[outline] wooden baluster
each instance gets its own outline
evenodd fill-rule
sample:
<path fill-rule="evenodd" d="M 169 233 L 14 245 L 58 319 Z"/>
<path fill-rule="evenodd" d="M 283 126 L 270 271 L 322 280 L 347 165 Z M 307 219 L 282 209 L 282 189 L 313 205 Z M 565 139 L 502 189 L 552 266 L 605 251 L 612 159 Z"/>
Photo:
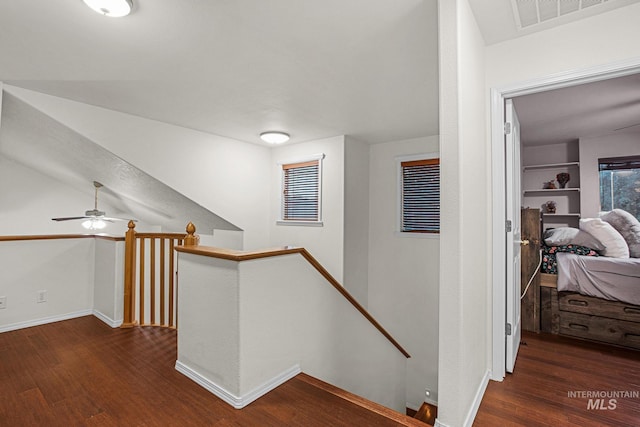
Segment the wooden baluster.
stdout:
<path fill-rule="evenodd" d="M 155 265 L 156 257 L 155 238 L 150 238 L 150 325 L 155 325 L 156 321 L 155 319 L 156 311 L 156 283 L 155 272 L 156 268 Z"/>
<path fill-rule="evenodd" d="M 178 326 L 178 307 L 179 285 L 179 277 L 178 272 L 176 267 L 175 276 L 175 290 L 176 288 L 175 295 L 176 299 L 175 308 L 175 327 L 177 330 Z M 184 238 L 180 238 L 177 242 L 177 246 L 184 245 Z"/>
<path fill-rule="evenodd" d="M 140 238 L 142 239 L 138 239 L 140 243 L 139 264 L 140 271 L 139 274 L 139 293 L 140 297 L 139 304 L 139 321 L 140 325 L 145 325 L 145 290 L 144 292 L 145 284 L 144 280 L 145 262 L 145 238 Z"/>
<path fill-rule="evenodd" d="M 124 293 L 123 322 L 122 327 L 131 327 L 135 325 L 134 317 L 135 307 L 135 289 L 134 291 L 135 281 L 136 251 L 135 223 L 129 220 L 128 227 L 125 237 L 125 266 L 124 289 Z"/>
<path fill-rule="evenodd" d="M 200 240 L 199 236 L 195 234 L 196 229 L 195 225 L 191 222 L 190 221 L 186 227 L 187 236 L 185 236 L 184 241 L 184 246 L 198 246 L 199 244 L 199 240 Z"/>
<path fill-rule="evenodd" d="M 162 326 L 166 326 L 165 319 L 165 301 L 166 303 L 165 295 L 166 291 L 165 286 L 165 255 L 165 238 L 160 238 L 160 272 L 159 270 L 160 278 L 160 301 L 159 305 L 160 315 L 160 323 Z"/>
<path fill-rule="evenodd" d="M 170 239 L 169 242 L 169 308 L 169 316 L 168 323 L 169 327 L 174 327 L 174 277 L 175 271 L 174 260 L 175 254 L 174 249 L 175 245 L 174 240 L 176 239 Z"/>

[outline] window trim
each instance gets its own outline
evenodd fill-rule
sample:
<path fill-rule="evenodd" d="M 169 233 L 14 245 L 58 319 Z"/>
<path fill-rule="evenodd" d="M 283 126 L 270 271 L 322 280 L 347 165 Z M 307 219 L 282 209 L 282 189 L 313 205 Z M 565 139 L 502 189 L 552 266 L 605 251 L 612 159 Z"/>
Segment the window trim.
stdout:
<path fill-rule="evenodd" d="M 319 154 L 282 161 L 277 162 L 279 168 L 280 180 L 280 188 L 279 203 L 280 207 L 279 218 L 276 222 L 276 225 L 323 227 L 322 212 L 322 204 L 323 161 L 325 157 L 325 153 L 319 153 Z M 283 197 L 285 188 L 284 175 L 284 166 L 289 165 L 308 163 L 318 161 L 318 219 L 310 221 L 300 220 L 290 220 L 284 219 L 284 208 Z"/>
<path fill-rule="evenodd" d="M 402 231 L 402 222 L 403 172 L 402 163 L 416 161 L 440 159 L 440 152 L 430 152 L 419 154 L 399 156 L 395 156 L 396 164 L 397 183 L 396 190 L 397 193 L 396 198 L 396 227 L 395 236 L 406 238 L 439 239 L 440 235 L 440 229 L 436 232 L 420 232 Z"/>

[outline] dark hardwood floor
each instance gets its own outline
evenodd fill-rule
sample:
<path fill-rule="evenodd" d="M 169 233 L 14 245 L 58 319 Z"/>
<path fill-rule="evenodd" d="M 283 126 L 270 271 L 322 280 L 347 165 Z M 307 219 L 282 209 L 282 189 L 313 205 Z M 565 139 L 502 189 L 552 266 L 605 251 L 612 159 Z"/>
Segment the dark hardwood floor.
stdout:
<path fill-rule="evenodd" d="M 523 333 L 514 373 L 508 374 L 503 382 L 490 382 L 475 420 L 475 426 L 640 426 L 640 351 L 628 350 L 545 334 Z M 612 394 L 605 394 L 602 401 L 592 395 L 591 402 L 588 394 L 582 394 L 578 392 L 615 392 L 631 392 L 631 396 L 615 398 Z"/>
<path fill-rule="evenodd" d="M 325 390 L 311 379 L 301 374 L 241 410 L 234 409 L 173 369 L 176 355 L 176 334 L 174 330 L 154 328 L 111 329 L 93 316 L 81 318 L 0 334 L 0 426 L 296 426 L 385 426 L 416 425 L 417 422 L 399 413 L 394 420 L 353 403 Z"/>

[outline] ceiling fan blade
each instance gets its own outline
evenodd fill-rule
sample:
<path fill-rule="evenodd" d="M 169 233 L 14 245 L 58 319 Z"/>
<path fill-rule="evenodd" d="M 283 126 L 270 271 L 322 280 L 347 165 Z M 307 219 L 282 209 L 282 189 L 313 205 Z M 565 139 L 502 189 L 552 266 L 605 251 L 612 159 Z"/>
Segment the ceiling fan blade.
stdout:
<path fill-rule="evenodd" d="M 94 199 L 94 210 L 88 210 L 85 212 L 85 216 L 69 217 L 52 218 L 53 221 L 58 221 L 81 220 L 85 219 L 92 220 L 101 220 L 106 222 L 125 221 L 131 221 L 137 222 L 137 220 L 128 218 L 124 218 L 106 217 L 105 212 L 98 210 L 98 189 L 104 186 L 100 182 L 94 181 L 95 194 Z"/>
<path fill-rule="evenodd" d="M 74 220 L 87 219 L 92 217 L 83 216 L 79 216 L 77 217 L 68 217 L 52 218 L 53 221 L 65 221 Z"/>
<path fill-rule="evenodd" d="M 100 217 L 102 220 L 111 222 L 118 221 L 132 221 L 137 222 L 137 220 L 129 218 L 124 218 L 106 217 Z"/>

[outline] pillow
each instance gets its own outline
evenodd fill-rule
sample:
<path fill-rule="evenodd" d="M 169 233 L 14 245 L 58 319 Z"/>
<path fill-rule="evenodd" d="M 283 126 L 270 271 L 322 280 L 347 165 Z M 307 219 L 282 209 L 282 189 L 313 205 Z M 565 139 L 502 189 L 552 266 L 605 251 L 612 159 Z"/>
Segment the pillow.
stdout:
<path fill-rule="evenodd" d="M 587 232 L 576 228 L 568 227 L 560 227 L 558 228 L 550 229 L 545 231 L 544 241 L 547 246 L 553 246 L 576 245 L 590 248 L 597 251 L 602 251 L 607 248 L 596 238 Z"/>
<path fill-rule="evenodd" d="M 628 212 L 621 209 L 613 209 L 613 210 L 600 216 L 601 219 L 608 223 L 617 231 L 622 235 L 628 246 L 631 258 L 640 258 L 640 221 Z"/>
<path fill-rule="evenodd" d="M 581 219 L 579 223 L 580 229 L 589 233 L 605 245 L 606 249 L 601 254 L 608 257 L 623 258 L 629 258 L 629 249 L 622 235 L 617 231 L 608 223 L 599 218 L 589 218 L 587 219 Z"/>

